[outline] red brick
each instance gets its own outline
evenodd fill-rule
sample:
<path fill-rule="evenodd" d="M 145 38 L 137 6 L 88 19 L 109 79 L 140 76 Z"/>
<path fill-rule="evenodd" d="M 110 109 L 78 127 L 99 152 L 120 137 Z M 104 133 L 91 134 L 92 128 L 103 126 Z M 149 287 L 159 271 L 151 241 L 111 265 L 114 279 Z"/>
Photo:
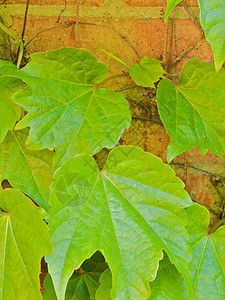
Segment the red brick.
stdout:
<path fill-rule="evenodd" d="M 215 204 L 216 198 L 215 200 L 215 196 L 212 191 L 212 184 L 210 176 L 206 175 L 194 174 L 187 174 L 186 187 L 187 192 L 189 193 L 191 197 L 196 200 L 210 208 L 211 207 Z M 182 180 L 184 179 L 184 175 L 182 174 L 178 174 L 178 175 Z"/>
<path fill-rule="evenodd" d="M 130 6 L 147 7 L 157 7 L 164 6 L 164 0 L 151 0 L 153 1 L 149 0 L 126 0 L 126 4 L 128 4 Z"/>
<path fill-rule="evenodd" d="M 66 5 L 75 5 L 77 4 L 77 0 L 38 0 L 30 0 L 30 5 Z M 94 6 L 100 6 L 106 1 L 104 0 L 79 0 L 79 4 L 81 5 Z M 6 4 L 26 4 L 27 2 L 27 0 L 7 0 L 3 3 Z"/>

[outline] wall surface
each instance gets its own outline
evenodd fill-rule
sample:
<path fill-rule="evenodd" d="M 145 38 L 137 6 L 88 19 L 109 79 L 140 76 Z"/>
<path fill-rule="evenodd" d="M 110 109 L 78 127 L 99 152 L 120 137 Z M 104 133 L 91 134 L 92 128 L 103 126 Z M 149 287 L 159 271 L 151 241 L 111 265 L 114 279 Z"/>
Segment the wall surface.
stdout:
<path fill-rule="evenodd" d="M 163 18 L 166 4 L 166 0 L 30 0 L 24 40 L 30 53 L 63 47 L 82 47 L 94 52 L 98 59 L 103 61 L 109 66 L 111 75 L 119 74 L 128 69 L 114 60 L 109 60 L 107 55 L 96 48 L 101 44 L 104 48 L 131 65 L 144 56 L 156 57 L 164 62 L 164 67 L 173 77 L 177 82 L 184 63 L 190 58 L 197 57 L 208 62 L 213 62 L 213 57 L 210 46 L 205 40 L 199 25 L 198 15 L 199 11 L 196 0 L 187 0 L 188 10 L 181 4 L 172 12 L 169 20 L 165 24 Z M 131 104 L 131 110 L 133 117 L 132 125 L 121 137 L 120 144 L 130 144 L 138 146 L 158 156 L 166 163 L 167 146 L 170 139 L 159 119 L 155 99 L 156 90 L 136 87 L 132 81 L 123 77 L 110 82 L 110 88 L 116 90 L 122 90 Z M 200 155 L 197 147 L 184 154 L 180 155 L 172 161 L 171 165 L 177 173 L 186 183 L 186 188 L 194 200 L 198 201 L 210 208 L 212 213 L 212 223 L 217 218 L 224 201 L 225 161 L 217 157 L 210 152 L 206 156 Z M 0 15 L 3 22 L 19 37 L 22 30 L 26 5 L 27 0 L 1 0 Z M 0 38 L 0 57 L 10 59 L 15 57 L 16 49 L 2 32 Z"/>

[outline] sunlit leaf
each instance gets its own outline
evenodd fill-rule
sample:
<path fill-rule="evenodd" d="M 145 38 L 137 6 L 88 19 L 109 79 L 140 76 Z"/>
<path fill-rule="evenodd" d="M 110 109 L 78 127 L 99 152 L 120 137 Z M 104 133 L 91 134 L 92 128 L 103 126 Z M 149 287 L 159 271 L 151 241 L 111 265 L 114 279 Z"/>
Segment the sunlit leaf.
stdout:
<path fill-rule="evenodd" d="M 224 62 L 225 58 L 225 0 L 198 0 L 200 8 L 200 18 L 201 24 L 205 31 L 205 35 L 207 40 L 211 45 L 213 51 L 215 62 L 215 66 L 217 71 L 220 69 Z"/>
<path fill-rule="evenodd" d="M 16 121 L 20 119 L 21 112 L 21 108 L 17 105 L 11 100 L 11 96 L 17 91 L 21 89 L 24 85 L 22 81 L 16 78 L 8 77 L 6 75 L 14 74 L 17 70 L 16 66 L 11 63 L 6 61 L 0 60 L 0 85 L 1 89 L 0 96 L 0 109 L 1 107 L 0 114 L 0 144 L 4 138 L 8 131 L 13 129 L 15 125 Z"/>
<path fill-rule="evenodd" d="M 161 62 L 155 58 L 151 58 L 146 56 L 142 58 L 139 62 L 139 63 L 135 64 L 130 68 L 129 73 L 131 77 L 136 84 L 144 87 L 148 87 L 155 88 L 155 87 L 154 83 L 158 81 L 162 75 L 166 73 L 161 66 Z"/>
<path fill-rule="evenodd" d="M 85 155 L 79 155 L 67 161 L 63 167 L 56 172 L 55 177 L 56 181 L 52 184 L 50 199 L 51 208 L 48 219 L 51 237 L 55 248 L 55 252 L 46 258 L 59 300 L 63 300 L 67 283 L 74 269 L 78 268 L 85 259 L 89 257 L 97 250 L 101 250 L 109 265 L 112 272 L 113 286 L 111 293 L 113 299 L 145 299 L 150 295 L 149 282 L 155 278 L 159 261 L 162 257 L 162 248 L 166 251 L 170 259 L 184 275 L 188 284 L 191 284 L 189 273 L 189 263 L 191 259 L 191 253 L 187 245 L 188 237 L 184 227 L 186 223 L 186 213 L 182 208 L 193 205 L 184 187 L 183 182 L 175 176 L 174 172 L 168 165 L 163 164 L 161 160 L 153 155 L 133 146 L 121 146 L 111 150 L 106 166 L 100 172 L 96 163 L 92 157 Z"/>
<path fill-rule="evenodd" d="M 40 271 L 40 262 L 42 257 L 47 254 L 51 253 L 53 249 L 48 233 L 47 225 L 43 222 L 44 214 L 42 209 L 35 206 L 30 199 L 21 193 L 12 189 L 6 189 L 0 193 L 0 208 L 4 211 L 0 212 L 0 299 L 3 300 L 16 299 L 31 300 L 41 300 L 42 298 L 40 291 L 39 275 Z"/>
<path fill-rule="evenodd" d="M 26 129 L 14 132 L 9 131 L 3 142 L 0 145 L 0 170 L 1 180 L 7 179 L 13 187 L 25 193 L 37 202 L 40 206 L 46 210 L 49 208 L 48 200 L 49 196 L 49 186 L 53 180 L 52 175 L 52 169 L 53 153 L 48 150 L 35 151 L 26 149 L 25 142 L 28 136 L 29 131 L 27 127 Z"/>
<path fill-rule="evenodd" d="M 112 92 L 106 89 L 97 88 L 96 84 L 104 80 L 107 74 L 107 69 L 104 63 L 98 63 L 95 57 L 88 51 L 83 49 L 67 48 L 62 48 L 58 50 L 52 50 L 45 53 L 36 53 L 31 55 L 32 61 L 24 68 L 18 72 L 18 76 L 28 84 L 26 90 L 16 93 L 13 98 L 15 102 L 25 108 L 29 113 L 17 124 L 16 129 L 21 129 L 27 126 L 31 127 L 30 135 L 27 140 L 27 146 L 31 149 L 35 150 L 45 148 L 52 150 L 56 148 L 56 155 L 54 161 L 55 168 L 61 165 L 68 159 L 77 154 L 83 153 L 92 155 L 104 147 L 112 148 L 116 144 L 125 128 L 129 127 L 131 118 L 128 103 L 121 93 Z"/>
<path fill-rule="evenodd" d="M 225 146 L 225 137 L 224 133 L 225 127 L 225 70 L 221 70 L 217 74 L 213 65 L 196 59 L 191 59 L 184 67 L 181 75 L 179 84 L 176 85 L 167 79 L 163 79 L 158 86 L 157 95 L 157 100 L 160 116 L 165 126 L 167 131 L 171 138 L 171 141 L 168 147 L 168 161 L 171 161 L 177 155 L 198 145 L 200 153 L 206 154 L 209 149 L 217 155 L 221 157 L 224 152 Z"/>

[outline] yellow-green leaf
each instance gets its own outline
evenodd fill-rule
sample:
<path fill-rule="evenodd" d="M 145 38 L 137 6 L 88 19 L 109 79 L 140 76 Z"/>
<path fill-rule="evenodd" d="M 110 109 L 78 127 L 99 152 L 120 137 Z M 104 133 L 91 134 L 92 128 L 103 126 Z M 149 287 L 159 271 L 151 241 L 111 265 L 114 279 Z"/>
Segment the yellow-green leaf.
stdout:
<path fill-rule="evenodd" d="M 21 193 L 12 189 L 6 189 L 0 193 L 0 207 L 2 211 L 0 214 L 0 300 L 7 300 L 11 299 L 20 300 L 41 300 L 42 298 L 40 290 L 39 275 L 40 271 L 40 262 L 42 257 L 47 254 L 51 253 L 53 249 L 48 233 L 47 225 L 43 222 L 44 214 L 43 216 L 44 211 L 42 209 L 35 206 L 30 199 Z"/>
<path fill-rule="evenodd" d="M 25 142 L 28 136 L 29 132 L 28 128 L 23 130 L 14 132 L 9 131 L 3 142 L 0 145 L 0 170 L 1 180 L 7 179 L 14 188 L 23 192 L 30 196 L 33 199 L 43 208 L 48 211 L 49 207 L 48 200 L 49 198 L 49 186 L 53 180 L 52 168 L 53 158 L 53 153 L 48 150 L 42 150 L 38 151 L 28 150 L 25 145 Z"/>
<path fill-rule="evenodd" d="M 67 48 L 62 48 L 58 50 L 52 50 L 45 53 L 36 53 L 31 55 L 32 61 L 26 65 L 27 66 L 18 72 L 18 76 L 28 84 L 26 90 L 16 93 L 13 98 L 15 102 L 23 107 L 29 113 L 17 124 L 16 129 L 21 129 L 27 126 L 31 127 L 30 135 L 27 140 L 27 146 L 31 149 L 36 150 L 46 148 L 51 150 L 56 149 L 56 154 L 54 160 L 54 167 L 55 169 L 61 165 L 68 159 L 72 157 L 76 154 L 84 153 L 93 155 L 104 147 L 112 148 L 116 144 L 125 128 L 129 127 L 131 120 L 131 116 L 129 110 L 129 104 L 121 93 L 112 92 L 106 89 L 97 88 L 96 84 L 104 80 L 107 74 L 107 69 L 104 63 L 98 62 L 94 55 L 88 51 L 83 49 Z"/>
<path fill-rule="evenodd" d="M 217 73 L 213 65 L 202 61 L 198 59 L 192 59 L 187 62 L 182 71 L 181 77 L 178 85 L 176 85 L 168 79 L 163 79 L 158 86 L 157 95 L 157 104 L 159 109 L 159 113 L 168 133 L 171 137 L 171 141 L 168 147 L 168 161 L 170 161 L 179 154 L 193 148 L 198 144 L 199 150 L 202 154 L 206 154 L 209 149 L 221 158 L 224 152 L 225 146 L 225 137 L 224 133 L 225 129 L 225 70 L 221 70 Z"/>
<path fill-rule="evenodd" d="M 24 84 L 20 79 L 15 78 L 11 77 L 17 70 L 16 66 L 11 63 L 6 61 L 0 60 L 0 84 L 1 88 L 0 97 L 0 108 L 1 106 L 0 115 L 0 143 L 2 142 L 8 131 L 13 129 L 15 125 L 16 121 L 20 119 L 21 112 L 21 108 L 12 101 L 11 97 L 16 91 L 21 90 Z"/>

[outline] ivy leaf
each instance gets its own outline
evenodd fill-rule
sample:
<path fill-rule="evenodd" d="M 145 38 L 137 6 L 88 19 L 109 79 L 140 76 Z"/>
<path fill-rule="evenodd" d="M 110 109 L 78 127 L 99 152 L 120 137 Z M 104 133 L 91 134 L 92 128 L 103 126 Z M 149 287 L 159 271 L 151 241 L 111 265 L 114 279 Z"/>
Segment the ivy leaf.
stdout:
<path fill-rule="evenodd" d="M 154 83 L 158 81 L 162 75 L 166 73 L 161 66 L 161 61 L 158 60 L 154 58 L 151 58 L 146 56 L 141 59 L 138 63 L 130 67 L 129 73 L 131 77 L 136 84 L 144 87 L 148 87 L 155 88 L 155 87 Z"/>
<path fill-rule="evenodd" d="M 163 261 L 162 259 L 159 264 L 159 268 L 156 279 L 152 282 L 150 284 L 151 289 L 152 293 L 150 299 L 151 300 L 187 300 L 189 299 L 187 289 L 182 276 L 177 270 L 174 265 L 172 265 L 167 256 L 165 256 Z"/>
<path fill-rule="evenodd" d="M 225 226 L 220 227 L 215 233 L 208 235 L 208 228 L 210 215 L 207 209 L 195 203 L 193 206 L 187 208 L 188 216 L 188 224 L 187 228 L 190 235 L 193 253 L 193 257 L 191 265 L 191 271 L 194 299 L 207 299 L 212 300 L 216 299 L 220 300 L 225 299 Z M 155 281 L 150 284 L 152 291 L 152 296 L 150 299 L 164 300 L 165 299 L 177 299 L 184 300 L 189 299 L 187 289 L 181 275 L 173 265 L 167 260 L 166 264 L 160 262 L 161 266 L 158 273 Z"/>
<path fill-rule="evenodd" d="M 11 96 L 17 91 L 21 89 L 24 85 L 22 81 L 16 78 L 8 77 L 6 76 L 16 73 L 17 67 L 11 63 L 6 61 L 0 60 L 0 84 L 1 88 L 0 103 L 1 110 L 0 115 L 0 143 L 2 142 L 8 131 L 13 129 L 15 125 L 16 121 L 20 119 L 21 112 L 21 108 L 17 105 L 11 100 Z"/>
<path fill-rule="evenodd" d="M 218 72 L 224 62 L 225 58 L 225 0 L 219 0 L 215 1 L 209 0 L 199 0 L 200 12 L 200 18 L 201 24 L 205 31 L 205 35 L 207 40 L 211 45 L 215 60 L 215 67 Z"/>
<path fill-rule="evenodd" d="M 61 165 L 68 159 L 79 153 L 90 154 L 94 154 L 104 147 L 112 148 L 118 141 L 124 129 L 130 126 L 131 116 L 129 110 L 129 104 L 121 93 L 112 92 L 108 90 L 97 88 L 95 84 L 101 82 L 107 76 L 107 69 L 104 63 L 97 63 L 96 57 L 88 51 L 83 49 L 67 48 L 62 48 L 58 50 L 52 50 L 45 53 L 36 53 L 31 55 L 32 61 L 24 68 L 18 72 L 18 76 L 28 84 L 28 88 L 26 90 L 16 93 L 13 98 L 15 102 L 25 108 L 29 113 L 17 124 L 16 129 L 21 129 L 27 126 L 31 127 L 30 135 L 27 140 L 27 145 L 29 149 L 38 150 L 38 149 L 47 148 L 51 150 L 56 149 L 56 154 L 54 160 L 54 167 L 55 169 Z"/>
<path fill-rule="evenodd" d="M 49 186 L 53 179 L 52 169 L 53 153 L 48 150 L 35 151 L 29 150 L 25 147 L 25 142 L 28 136 L 29 132 L 28 128 L 23 130 L 14 132 L 9 131 L 3 142 L 0 145 L 0 170 L 1 180 L 7 179 L 13 187 L 25 193 L 37 202 L 40 206 L 46 210 L 50 209 L 49 208 L 48 200 L 49 196 Z"/>
<path fill-rule="evenodd" d="M 193 258 L 191 266 L 191 273 L 193 284 L 193 290 L 196 299 L 216 299 L 220 300 L 225 299 L 225 226 L 220 227 L 213 234 L 208 234 L 208 227 L 210 219 L 209 211 L 204 207 L 196 204 L 191 208 L 187 208 L 188 218 L 188 224 L 187 229 L 190 235 L 193 254 Z"/>
<path fill-rule="evenodd" d="M 0 208 L 5 211 L 0 213 L 0 291 L 0 299 L 5 300 L 11 299 L 36 300 L 41 300 L 42 298 L 40 291 L 39 275 L 40 271 L 40 261 L 43 256 L 52 252 L 53 248 L 48 233 L 47 225 L 43 222 L 44 214 L 42 209 L 35 206 L 30 199 L 18 191 L 11 189 L 6 189 L 0 193 Z"/>
<path fill-rule="evenodd" d="M 162 257 L 162 248 L 166 251 L 171 260 L 184 275 L 188 284 L 191 284 L 189 276 L 189 262 L 191 258 L 191 252 L 187 246 L 188 236 L 184 228 L 186 222 L 184 208 L 193 204 L 184 188 L 183 182 L 175 176 L 174 172 L 168 165 L 163 164 L 161 160 L 153 155 L 133 146 L 122 146 L 111 150 L 106 166 L 100 172 L 92 156 L 80 155 L 67 161 L 64 166 L 55 173 L 55 181 L 51 187 L 50 201 L 51 207 L 48 219 L 53 244 L 55 249 L 54 253 L 47 257 L 49 268 L 59 300 L 63 300 L 67 283 L 74 269 L 78 268 L 85 259 L 89 257 L 97 250 L 101 250 L 109 265 L 112 272 L 113 281 L 112 298 L 121 299 L 146 299 L 150 294 L 149 281 L 154 279 L 158 266 L 158 262 Z"/>
<path fill-rule="evenodd" d="M 76 270 L 70 278 L 67 286 L 65 300 L 81 300 L 88 299 L 95 300 L 95 295 L 96 291 L 99 286 L 99 277 L 108 267 L 103 256 L 100 252 L 96 252 L 91 258 L 86 260 L 82 265 L 80 269 Z M 52 280 L 50 275 L 48 274 L 45 280 L 44 285 L 44 290 L 43 299 L 50 300 L 57 300 Z"/>
<path fill-rule="evenodd" d="M 181 2 L 181 0 L 167 0 L 167 4 L 165 13 L 164 17 L 164 21 L 166 22 L 170 14 L 177 4 Z"/>
<path fill-rule="evenodd" d="M 57 295 L 56 297 L 55 290 L 53 284 L 52 279 L 49 273 L 48 273 L 44 281 L 44 287 L 43 300 L 57 300 Z"/>
<path fill-rule="evenodd" d="M 100 279 L 99 280 L 101 285 L 97 289 L 95 297 L 96 297 L 96 300 L 111 300 L 110 292 L 112 288 L 112 275 L 110 270 L 109 268 L 105 270 L 100 277 Z"/>
<path fill-rule="evenodd" d="M 168 153 L 167 157 L 169 162 L 176 156 L 183 152 L 193 148 L 198 144 L 200 153 L 205 155 L 209 149 L 221 158 L 225 148 L 225 137 L 224 133 L 225 123 L 225 70 L 221 70 L 217 74 L 213 65 L 196 59 L 192 59 L 187 62 L 182 71 L 179 84 L 177 86 L 167 79 L 163 79 L 158 86 L 157 95 L 157 100 L 159 112 L 161 118 L 171 139 L 168 149 Z"/>

